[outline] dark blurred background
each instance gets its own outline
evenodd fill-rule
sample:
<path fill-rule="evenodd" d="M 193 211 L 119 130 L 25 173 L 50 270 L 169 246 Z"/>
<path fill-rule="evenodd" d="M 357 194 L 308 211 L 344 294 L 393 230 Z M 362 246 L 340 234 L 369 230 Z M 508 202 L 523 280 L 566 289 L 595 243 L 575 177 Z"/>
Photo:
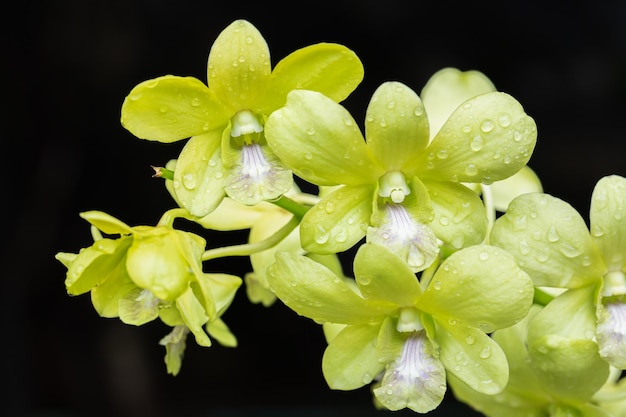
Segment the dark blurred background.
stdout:
<path fill-rule="evenodd" d="M 545 191 L 571 202 L 587 218 L 590 194 L 596 181 L 606 174 L 626 175 L 625 131 L 626 97 L 626 3 L 621 0 L 482 2 L 400 1 L 268 2 L 165 0 L 56 1 L 12 3 L 12 11 L 3 11 L 3 107 L 2 140 L 5 192 L 3 218 L 9 238 L 3 238 L 2 309 L 2 416 L 190 416 L 297 415 L 374 415 L 369 388 L 350 392 L 330 391 L 322 378 L 320 364 L 324 343 L 319 327 L 277 303 L 269 308 L 249 304 L 242 289 L 224 319 L 239 338 L 239 348 L 199 348 L 190 337 L 181 372 L 176 378 L 166 374 L 163 347 L 157 343 L 169 330 L 157 322 L 137 328 L 97 316 L 87 295 L 70 298 L 64 288 L 65 268 L 53 258 L 57 251 L 75 252 L 91 243 L 88 224 L 77 216 L 82 211 L 98 208 L 132 225 L 154 224 L 173 203 L 159 180 L 153 179 L 150 165 L 160 165 L 177 156 L 184 142 L 167 145 L 138 140 L 121 127 L 118 116 L 123 98 L 138 82 L 164 74 L 191 75 L 205 81 L 207 52 L 218 34 L 236 18 L 247 18 L 260 30 L 269 44 L 274 64 L 293 50 L 321 41 L 342 43 L 358 53 L 365 67 L 365 80 L 345 104 L 362 121 L 370 95 L 384 81 L 398 79 L 419 92 L 432 73 L 445 66 L 484 71 L 499 89 L 516 97 L 538 124 L 539 138 L 530 166 L 542 177 Z M 432 415 L 473 415 L 450 395 Z M 233 259 L 206 267 L 242 275 L 250 268 L 246 260 Z M 245 240 L 245 233 L 206 235 L 212 245 L 223 239 Z"/>

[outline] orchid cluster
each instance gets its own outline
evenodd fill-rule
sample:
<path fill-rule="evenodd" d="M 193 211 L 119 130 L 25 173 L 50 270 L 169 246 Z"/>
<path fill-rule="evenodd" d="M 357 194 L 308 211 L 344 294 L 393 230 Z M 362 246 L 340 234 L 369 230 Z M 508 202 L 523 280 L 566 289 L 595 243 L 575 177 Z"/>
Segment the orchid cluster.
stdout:
<path fill-rule="evenodd" d="M 373 93 L 362 124 L 341 104 L 362 82 L 365 69 L 355 53 L 340 44 L 320 43 L 296 50 L 272 67 L 267 42 L 250 22 L 238 19 L 223 30 L 210 50 L 206 83 L 195 78 L 167 75 L 142 82 L 130 91 L 121 108 L 121 124 L 137 138 L 167 143 L 187 140 L 179 155 L 155 170 L 178 207 L 167 211 L 154 226 L 131 226 L 100 210 L 80 213 L 91 225 L 94 244 L 76 253 L 59 252 L 56 257 L 67 269 L 65 284 L 69 295 L 90 293 L 97 314 L 137 326 L 159 319 L 173 330 L 163 337 L 167 373 L 179 374 L 188 334 L 201 346 L 211 346 L 213 340 L 233 348 L 238 340 L 221 318 L 242 286 L 250 302 L 270 307 L 279 300 L 299 315 L 317 322 L 328 345 L 322 356 L 322 372 L 331 390 L 353 390 L 370 385 L 374 408 L 427 413 L 440 405 L 448 388 L 460 400 L 488 416 L 626 416 L 626 388 L 620 377 L 626 366 L 626 179 L 615 175 L 600 179 L 592 193 L 589 228 L 580 214 L 566 202 L 543 192 L 539 178 L 528 165 L 536 143 L 537 126 L 515 98 L 498 90 L 482 72 L 444 68 L 433 75 L 419 94 L 400 81 L 385 81 Z M 247 243 L 208 249 L 205 238 L 174 226 L 175 219 L 186 219 L 209 231 L 250 230 Z M 232 256 L 249 257 L 252 270 L 243 277 L 207 271 L 211 260 Z"/>

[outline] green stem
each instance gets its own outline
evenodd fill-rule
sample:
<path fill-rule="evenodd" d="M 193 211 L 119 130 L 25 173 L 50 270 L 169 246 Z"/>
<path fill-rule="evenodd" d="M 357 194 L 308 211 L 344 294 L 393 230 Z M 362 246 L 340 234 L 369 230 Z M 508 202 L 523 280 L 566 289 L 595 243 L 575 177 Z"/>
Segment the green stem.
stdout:
<path fill-rule="evenodd" d="M 190 214 L 186 209 L 182 208 L 174 208 L 176 209 L 171 209 L 165 212 L 162 216 L 157 225 L 158 226 L 172 226 L 175 219 L 178 218 L 183 218 L 188 219 L 193 221 L 194 217 L 190 215 Z"/>
<path fill-rule="evenodd" d="M 305 206 L 294 201 L 284 196 L 283 196 L 277 200 L 271 202 L 272 203 L 292 213 L 296 217 L 301 220 L 310 207 Z"/>
<path fill-rule="evenodd" d="M 299 225 L 300 219 L 294 215 L 284 226 L 268 238 L 258 242 L 231 246 L 221 247 L 205 251 L 202 257 L 202 261 L 206 261 L 214 259 L 232 256 L 248 256 L 271 248 L 279 243 L 285 238 Z"/>

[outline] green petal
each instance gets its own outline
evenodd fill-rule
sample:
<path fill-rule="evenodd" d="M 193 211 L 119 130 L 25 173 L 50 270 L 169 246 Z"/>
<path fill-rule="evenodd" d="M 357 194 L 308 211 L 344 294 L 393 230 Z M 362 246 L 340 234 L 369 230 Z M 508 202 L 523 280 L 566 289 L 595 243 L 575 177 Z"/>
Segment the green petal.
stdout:
<path fill-rule="evenodd" d="M 208 85 L 222 101 L 236 111 L 246 109 L 256 110 L 257 104 L 266 92 L 270 78 L 271 68 L 270 55 L 267 43 L 261 34 L 252 24 L 245 20 L 236 20 L 223 30 L 215 41 L 210 51 L 208 62 Z"/>
<path fill-rule="evenodd" d="M 496 394 L 502 391 L 508 382 L 508 365 L 506 357 L 498 344 L 482 331 L 474 327 L 435 318 L 437 326 L 436 341 L 440 348 L 440 358 L 447 370 L 476 391 L 487 394 Z"/>
<path fill-rule="evenodd" d="M 197 343 L 201 346 L 210 347 L 212 343 L 210 339 L 203 329 L 204 324 L 208 322 L 209 318 L 206 314 L 202 305 L 195 296 L 191 288 L 187 288 L 189 289 L 176 299 L 176 305 L 186 325 L 194 335 Z"/>
<path fill-rule="evenodd" d="M 193 77 L 181 77 L 168 75 L 143 82 L 135 87 L 129 94 L 124 101 L 121 112 L 121 124 L 134 135 L 142 139 L 153 140 L 168 143 L 204 133 L 221 126 L 225 126 L 232 112 L 219 102 L 205 84 Z"/>
<path fill-rule="evenodd" d="M 387 300 L 401 306 L 413 306 L 422 293 L 416 276 L 406 264 L 400 258 L 385 247 L 369 243 L 365 243 L 359 247 L 354 259 L 354 272 L 356 281 L 363 296 L 370 299 Z"/>
<path fill-rule="evenodd" d="M 372 212 L 373 189 L 369 186 L 344 186 L 329 194 L 307 212 L 303 218 L 300 227 L 301 244 L 304 249 L 311 252 L 325 254 L 342 252 L 350 248 L 365 236 L 365 229 L 369 223 Z"/>
<path fill-rule="evenodd" d="M 425 185 L 428 190 L 431 204 L 434 210 L 434 220 L 429 224 L 437 237 L 456 250 L 469 246 L 481 243 L 486 235 L 488 222 L 484 205 L 478 195 L 465 186 L 451 182 L 424 181 Z"/>
<path fill-rule="evenodd" d="M 80 213 L 80 217 L 84 219 L 106 234 L 118 234 L 122 235 L 132 233 L 131 227 L 121 221 L 106 213 L 99 211 L 88 211 Z"/>
<path fill-rule="evenodd" d="M 132 237 L 126 237 L 117 240 L 101 239 L 96 242 L 90 247 L 83 249 L 69 266 L 66 277 L 65 284 L 68 294 L 73 295 L 79 295 L 89 291 L 93 288 L 111 278 L 119 277 L 120 272 L 120 266 L 124 261 L 127 251 L 132 241 Z"/>
<path fill-rule="evenodd" d="M 605 267 L 592 241 L 584 220 L 572 206 L 557 198 L 546 194 L 532 193 L 519 196 L 510 204 L 506 213 L 495 221 L 490 238 L 490 243 L 503 248 L 515 256 L 519 264 L 532 278 L 536 286 L 576 288 L 598 281 L 605 271 Z"/>
<path fill-rule="evenodd" d="M 193 137 L 187 142 L 179 156 L 174 173 L 174 179 L 172 185 L 176 198 L 180 205 L 188 210 L 192 216 L 204 217 L 215 209 L 223 199 L 225 194 L 224 187 L 224 179 L 226 175 L 220 156 L 220 148 L 221 132 L 213 131 L 207 134 Z"/>
<path fill-rule="evenodd" d="M 92 303 L 95 309 L 100 316 L 110 318 L 115 317 L 119 317 L 120 300 L 124 298 L 130 292 L 138 288 L 135 283 L 131 280 L 126 271 L 124 262 L 120 262 L 105 281 L 99 284 L 91 290 L 91 297 Z"/>
<path fill-rule="evenodd" d="M 237 291 L 243 282 L 240 277 L 228 274 L 214 273 L 209 274 L 203 274 L 204 279 L 205 278 L 210 289 L 215 303 L 217 318 L 224 314 L 233 301 Z"/>
<path fill-rule="evenodd" d="M 478 327 L 487 332 L 512 325 L 526 316 L 532 304 L 534 292 L 532 281 L 516 264 L 515 259 L 505 251 L 489 245 L 475 245 L 454 253 L 444 261 L 435 274 L 417 305 L 420 309 L 437 317 L 458 319 L 471 326 Z"/>
<path fill-rule="evenodd" d="M 186 339 L 189 332 L 185 326 L 175 326 L 171 332 L 160 340 L 159 344 L 166 347 L 165 361 L 168 374 L 175 376 L 178 374 L 182 365 L 182 360 L 186 346 Z"/>
<path fill-rule="evenodd" d="M 594 189 L 591 201 L 590 216 L 591 231 L 593 240 L 599 249 L 609 270 L 626 272 L 626 178 L 615 175 L 611 175 L 603 178 L 598 181 Z"/>
<path fill-rule="evenodd" d="M 428 113 L 428 118 L 431 126 L 430 133 L 431 138 L 435 136 L 446 121 L 454 111 L 458 107 L 467 100 L 478 95 L 496 91 L 496 89 L 492 82 L 482 73 L 474 70 L 466 71 L 461 71 L 456 68 L 447 67 L 440 70 L 433 75 L 427 82 L 422 90 L 420 95 Z"/>
<path fill-rule="evenodd" d="M 387 171 L 398 170 L 412 170 L 414 166 L 408 167 L 406 166 L 428 146 L 429 132 L 428 120 L 421 101 L 415 92 L 405 85 L 399 82 L 385 82 L 375 91 L 368 105 L 365 129 L 368 146 L 376 158 Z"/>
<path fill-rule="evenodd" d="M 219 318 L 211 322 L 207 323 L 206 328 L 207 331 L 210 336 L 218 341 L 222 345 L 228 347 L 237 347 L 237 340 L 226 324 Z"/>
<path fill-rule="evenodd" d="M 326 381 L 331 389 L 344 390 L 352 390 L 357 389 L 371 382 L 385 366 L 377 360 L 376 349 L 376 341 L 380 325 L 363 324 L 346 326 L 343 330 L 335 336 L 325 350 L 322 361 L 322 370 Z"/>
<path fill-rule="evenodd" d="M 336 102 L 342 102 L 360 84 L 364 75 L 363 65 L 354 52 L 344 46 L 330 43 L 317 43 L 297 50 L 281 60 L 272 71 L 269 90 L 271 94 L 264 96 L 262 113 L 269 114 L 284 104 L 288 93 L 294 89 L 304 89 L 320 92 Z"/>
<path fill-rule="evenodd" d="M 548 393 L 564 401 L 579 403 L 587 402 L 600 389 L 607 379 L 609 374 L 609 365 L 598 354 L 597 346 L 594 341 L 570 338 L 558 335 L 547 335 L 541 338 L 529 341 L 530 363 Z"/>
<path fill-rule="evenodd" d="M 533 344 L 538 339 L 548 335 L 558 335 L 566 338 L 591 340 L 594 336 L 596 327 L 596 315 L 595 298 L 598 290 L 596 286 L 589 286 L 578 289 L 572 289 L 564 292 L 547 304 L 535 317 L 530 323 L 528 331 L 528 343 Z"/>
<path fill-rule="evenodd" d="M 385 316 L 398 308 L 392 304 L 365 300 L 356 293 L 341 279 L 324 266 L 306 257 L 285 252 L 278 252 L 276 256 L 276 262 L 268 268 L 267 278 L 272 290 L 286 305 L 299 314 L 319 322 L 329 322 L 342 324 L 357 324 L 376 323 L 382 321 Z"/>
<path fill-rule="evenodd" d="M 384 172 L 373 159 L 356 122 L 345 108 L 319 93 L 305 90 L 294 90 L 288 94 L 286 106 L 272 113 L 266 122 L 265 131 L 267 142 L 277 156 L 300 177 L 318 185 L 336 185 L 340 184 L 357 185 L 374 183 Z"/>
<path fill-rule="evenodd" d="M 534 120 L 526 114 L 517 100 L 505 93 L 493 92 L 477 96 L 467 101 L 453 113 L 424 153 L 415 160 L 417 175 L 421 178 L 427 178 L 437 180 L 448 180 L 473 183 L 481 182 L 488 184 L 508 177 L 514 174 L 527 164 L 535 147 L 537 132 Z"/>
<path fill-rule="evenodd" d="M 138 288 L 135 289 L 127 293 L 119 299 L 119 316 L 122 322 L 133 325 L 138 326 L 142 325 L 156 319 L 159 315 L 159 299 L 154 296 L 150 291 Z"/>
<path fill-rule="evenodd" d="M 497 181 L 490 185 L 493 205 L 495 209 L 501 212 L 505 212 L 512 200 L 519 195 L 534 192 L 542 192 L 543 188 L 539 178 L 533 170 L 527 166 L 525 166 L 515 174 L 503 180 Z"/>
<path fill-rule="evenodd" d="M 248 206 L 235 201 L 226 196 L 220 203 L 211 213 L 195 221 L 203 227 L 207 229 L 223 231 L 230 231 L 248 229 L 265 217 L 271 215 L 271 211 L 279 209 L 275 205 L 267 202 L 262 202 L 253 206 Z"/>

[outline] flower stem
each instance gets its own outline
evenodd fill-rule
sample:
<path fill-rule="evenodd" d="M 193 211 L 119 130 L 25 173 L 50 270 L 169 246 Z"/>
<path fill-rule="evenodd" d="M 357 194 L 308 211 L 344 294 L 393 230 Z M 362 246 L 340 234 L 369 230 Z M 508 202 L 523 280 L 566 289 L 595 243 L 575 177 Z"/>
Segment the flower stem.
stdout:
<path fill-rule="evenodd" d="M 283 196 L 277 200 L 271 202 L 272 203 L 292 213 L 299 220 L 303 219 L 302 218 L 309 209 L 309 207 L 303 205 L 296 202 L 295 201 L 284 196 Z"/>
<path fill-rule="evenodd" d="M 300 219 L 294 215 L 284 226 L 268 238 L 258 242 L 216 248 L 205 251 L 202 257 L 202 261 L 206 261 L 214 259 L 232 256 L 248 256 L 271 248 L 279 243 L 285 238 L 299 225 Z"/>

